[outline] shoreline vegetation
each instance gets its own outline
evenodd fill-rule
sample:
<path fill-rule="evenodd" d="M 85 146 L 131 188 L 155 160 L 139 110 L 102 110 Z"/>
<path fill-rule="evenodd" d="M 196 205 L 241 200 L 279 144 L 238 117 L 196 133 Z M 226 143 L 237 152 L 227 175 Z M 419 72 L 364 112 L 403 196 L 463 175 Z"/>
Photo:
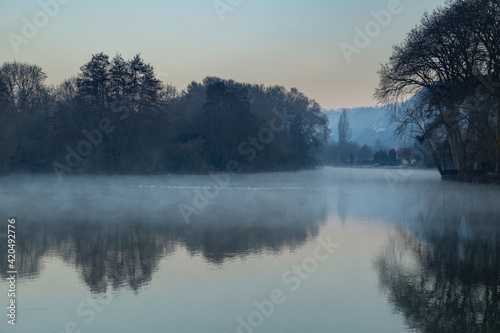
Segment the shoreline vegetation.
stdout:
<path fill-rule="evenodd" d="M 0 68 L 0 173 L 21 172 L 54 172 L 59 178 L 72 173 L 107 174 L 139 174 L 184 173 L 286 171 L 313 168 L 321 164 L 317 157 L 323 149 L 330 135 L 327 118 L 319 104 L 294 88 L 241 83 L 214 77 L 206 77 L 201 83 L 193 82 L 183 91 L 163 83 L 156 77 L 152 66 L 138 55 L 127 61 L 118 54 L 112 59 L 104 53 L 92 55 L 90 61 L 82 66 L 78 75 L 55 87 L 44 84 L 47 76 L 39 66 L 19 62 L 4 63 Z"/>
<path fill-rule="evenodd" d="M 397 134 L 409 135 L 417 140 L 427 151 L 444 180 L 453 180 L 469 182 L 499 183 L 500 163 L 500 2 L 496 0 L 477 1 L 473 0 L 452 0 L 444 6 L 424 15 L 420 23 L 408 33 L 406 39 L 394 47 L 391 57 L 379 70 L 379 84 L 374 96 L 381 104 L 391 106 L 388 115 L 391 121 L 397 125 Z"/>

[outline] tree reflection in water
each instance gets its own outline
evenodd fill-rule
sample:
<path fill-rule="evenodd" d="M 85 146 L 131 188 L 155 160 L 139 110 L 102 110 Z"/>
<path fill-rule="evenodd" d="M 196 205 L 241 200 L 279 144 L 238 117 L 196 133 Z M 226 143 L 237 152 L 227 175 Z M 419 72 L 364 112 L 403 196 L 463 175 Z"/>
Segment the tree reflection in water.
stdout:
<path fill-rule="evenodd" d="M 56 207 L 46 209 L 25 207 L 17 217 L 23 224 L 17 231 L 17 238 L 23 240 L 17 243 L 17 262 L 20 279 L 37 278 L 43 271 L 41 264 L 46 256 L 56 256 L 78 271 L 82 279 L 93 293 L 104 293 L 110 285 L 114 290 L 125 288 L 138 292 L 141 287 L 150 283 L 154 272 L 158 270 L 161 259 L 172 254 L 182 245 L 191 256 L 201 255 L 210 264 L 221 266 L 227 260 L 264 252 L 269 253 L 279 253 L 286 250 L 292 251 L 318 235 L 320 225 L 326 222 L 327 214 L 325 195 L 321 192 L 297 191 L 285 194 L 278 191 L 264 191 L 260 193 L 240 192 L 237 199 L 229 192 L 218 196 L 218 201 L 211 205 L 188 225 L 181 216 L 176 203 L 148 205 L 149 210 L 139 209 L 145 202 L 110 205 L 109 201 L 101 204 L 95 201 L 85 205 L 82 212 L 75 204 L 72 215 Z M 6 261 L 0 261 L 0 268 L 3 278 L 8 270 Z"/>
<path fill-rule="evenodd" d="M 378 272 L 380 287 L 395 311 L 403 315 L 409 328 L 424 332 L 468 332 L 500 332 L 500 240 L 499 209 L 490 202 L 481 201 L 481 196 L 471 187 L 461 192 L 450 192 L 445 185 L 440 193 L 428 196 L 418 217 L 410 220 L 411 227 L 401 228 L 392 236 L 386 249 L 375 261 L 375 266 Z"/>

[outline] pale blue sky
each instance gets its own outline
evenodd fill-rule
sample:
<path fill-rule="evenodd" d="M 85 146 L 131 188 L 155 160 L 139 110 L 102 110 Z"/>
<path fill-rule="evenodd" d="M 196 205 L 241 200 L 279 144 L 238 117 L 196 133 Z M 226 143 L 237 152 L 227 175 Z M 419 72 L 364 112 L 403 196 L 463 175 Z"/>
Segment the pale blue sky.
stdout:
<path fill-rule="evenodd" d="M 58 12 L 52 17 L 43 13 L 43 8 L 38 0 L 0 0 L 0 62 L 17 60 L 41 65 L 49 77 L 48 83 L 57 83 L 79 72 L 79 67 L 89 60 L 91 55 L 103 51 L 111 56 L 120 53 L 126 58 L 130 58 L 136 53 L 141 53 L 143 58 L 154 66 L 160 79 L 183 90 L 190 81 L 199 81 L 209 75 L 251 83 L 278 84 L 288 88 L 296 87 L 310 97 L 315 99 L 325 108 L 334 108 L 376 105 L 372 96 L 378 80 L 376 72 L 380 64 L 388 60 L 394 44 L 402 41 L 409 30 L 418 23 L 425 10 L 431 11 L 439 5 L 443 5 L 445 0 L 399 0 L 400 13 L 392 15 L 390 23 L 372 38 L 369 45 L 353 55 L 349 64 L 339 46 L 343 42 L 354 45 L 355 27 L 363 28 L 374 19 L 369 12 L 386 9 L 392 0 L 353 1 L 341 0 L 220 0 L 226 4 L 239 4 L 223 14 L 224 20 L 220 19 L 212 0 L 131 1 L 127 0 L 64 0 L 68 4 L 60 4 Z M 24 18 L 33 23 L 33 15 L 40 21 L 38 31 L 18 45 L 17 54 L 9 39 L 9 32 L 23 38 Z M 42 4 L 58 0 L 41 0 Z"/>

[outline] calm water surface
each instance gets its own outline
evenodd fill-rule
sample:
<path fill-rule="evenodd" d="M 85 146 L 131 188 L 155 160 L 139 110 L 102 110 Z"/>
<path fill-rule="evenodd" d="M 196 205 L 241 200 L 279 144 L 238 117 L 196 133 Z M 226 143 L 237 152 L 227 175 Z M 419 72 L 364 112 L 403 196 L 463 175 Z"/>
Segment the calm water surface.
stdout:
<path fill-rule="evenodd" d="M 17 257 L 17 326 L 7 325 L 7 254 L 1 262 L 0 297 L 3 307 L 0 331 L 21 333 L 104 332 L 254 333 L 333 332 L 500 332 L 500 187 L 442 182 L 435 171 L 411 171 L 327 168 L 319 171 L 276 174 L 240 175 L 216 179 L 206 176 L 166 176 L 66 177 L 61 184 L 52 176 L 17 175 L 0 178 L 0 242 L 3 254 L 7 252 L 6 240 L 7 218 L 16 217 Z"/>

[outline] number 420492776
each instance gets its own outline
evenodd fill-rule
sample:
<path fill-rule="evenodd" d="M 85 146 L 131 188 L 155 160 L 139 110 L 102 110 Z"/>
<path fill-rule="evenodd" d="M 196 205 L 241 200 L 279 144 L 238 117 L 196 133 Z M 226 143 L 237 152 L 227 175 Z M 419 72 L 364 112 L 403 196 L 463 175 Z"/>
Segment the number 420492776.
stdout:
<path fill-rule="evenodd" d="M 8 219 L 8 236 L 7 234 L 8 240 L 8 257 L 9 269 L 14 270 L 15 268 L 15 255 L 16 251 L 15 247 L 16 243 L 15 232 L 15 219 Z"/>

